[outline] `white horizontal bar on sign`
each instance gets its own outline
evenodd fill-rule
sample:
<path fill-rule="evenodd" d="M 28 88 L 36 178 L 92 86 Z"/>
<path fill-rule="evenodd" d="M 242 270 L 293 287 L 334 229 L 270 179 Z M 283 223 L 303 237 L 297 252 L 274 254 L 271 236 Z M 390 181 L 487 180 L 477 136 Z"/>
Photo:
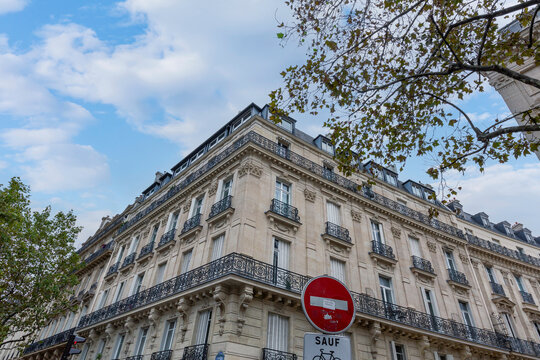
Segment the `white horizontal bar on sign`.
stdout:
<path fill-rule="evenodd" d="M 311 306 L 322 307 L 326 309 L 335 310 L 340 310 L 347 311 L 348 309 L 348 305 L 347 301 L 335 299 L 319 297 L 315 296 L 310 296 L 310 304 Z"/>

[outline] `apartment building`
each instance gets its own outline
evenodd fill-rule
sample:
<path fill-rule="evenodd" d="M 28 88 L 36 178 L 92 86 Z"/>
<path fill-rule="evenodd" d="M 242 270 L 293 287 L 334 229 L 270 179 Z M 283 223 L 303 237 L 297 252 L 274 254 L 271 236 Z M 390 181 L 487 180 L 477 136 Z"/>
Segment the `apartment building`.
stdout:
<path fill-rule="evenodd" d="M 303 335 L 314 330 L 301 311 L 300 292 L 310 277 L 328 274 L 344 282 L 353 293 L 357 317 L 345 336 L 351 337 L 353 359 L 463 359 L 532 359 L 540 357 L 540 240 L 520 224 L 492 223 L 486 213 L 468 214 L 456 200 L 447 207 L 433 200 L 431 187 L 411 180 L 401 181 L 395 169 L 384 168 L 372 162 L 358 165 L 359 171 L 348 178 L 340 175 L 333 157 L 334 149 L 330 140 L 321 135 L 314 138 L 296 128 L 295 120 L 287 117 L 279 126 L 268 120 L 268 108 L 251 104 L 168 172 L 156 174 L 155 181 L 121 214 L 103 219 L 100 229 L 78 250 L 87 265 L 79 271 L 80 284 L 74 291 L 72 300 L 80 305 L 77 311 L 52 320 L 20 357 L 27 360 L 59 359 L 69 335 L 74 332 L 88 338 L 76 360 L 113 359 L 147 360 L 192 359 L 214 359 L 221 352 L 226 359 L 294 360 L 302 357 Z M 430 207 L 438 207 L 438 218 L 428 217 Z M 0 360 L 18 356 L 12 353 L 0 352 Z"/>

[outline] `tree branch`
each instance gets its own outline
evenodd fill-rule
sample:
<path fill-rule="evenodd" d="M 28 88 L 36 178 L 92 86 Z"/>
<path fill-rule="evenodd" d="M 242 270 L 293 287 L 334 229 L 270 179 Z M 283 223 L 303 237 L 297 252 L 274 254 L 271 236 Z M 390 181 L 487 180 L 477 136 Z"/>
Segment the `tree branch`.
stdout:
<path fill-rule="evenodd" d="M 449 70 L 452 69 L 456 70 L 461 69 L 469 70 L 479 72 L 495 72 L 506 76 L 540 89 L 540 79 L 536 79 L 519 73 L 506 68 L 499 65 L 480 66 L 462 63 L 454 63 L 449 66 Z"/>
<path fill-rule="evenodd" d="M 489 30 L 490 27 L 492 22 L 492 18 L 489 18 L 486 24 L 485 30 L 481 41 L 478 53 L 477 60 L 477 65 L 481 65 L 481 59 L 483 50 L 487 37 Z"/>
<path fill-rule="evenodd" d="M 530 26 L 529 27 L 529 41 L 528 48 L 531 48 L 533 43 L 533 30 L 536 16 L 538 13 L 540 9 L 540 5 L 538 5 L 535 10 L 532 17 Z"/>
<path fill-rule="evenodd" d="M 487 142 L 492 139 L 505 134 L 521 132 L 527 132 L 540 131 L 540 123 L 535 125 L 521 125 L 502 128 L 488 133 L 483 133 L 479 136 L 479 140 L 483 142 Z"/>

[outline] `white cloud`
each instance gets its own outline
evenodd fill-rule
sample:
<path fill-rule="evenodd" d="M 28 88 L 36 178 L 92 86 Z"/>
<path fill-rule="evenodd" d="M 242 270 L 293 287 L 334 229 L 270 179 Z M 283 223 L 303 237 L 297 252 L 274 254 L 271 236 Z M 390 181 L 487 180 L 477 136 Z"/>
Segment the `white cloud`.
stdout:
<path fill-rule="evenodd" d="M 6 161 L 2 160 L 0 160 L 0 170 L 2 170 L 8 167 L 8 163 Z"/>
<path fill-rule="evenodd" d="M 82 226 L 83 230 L 79 234 L 77 239 L 75 242 L 75 247 L 79 248 L 82 243 L 88 239 L 88 237 L 93 236 L 101 223 L 102 218 L 108 214 L 112 214 L 111 210 L 101 209 L 102 210 L 84 211 L 77 212 L 77 226 Z"/>
<path fill-rule="evenodd" d="M 3 14 L 11 12 L 15 12 L 23 10 L 29 2 L 29 0 L 0 0 L 0 15 Z"/>
<path fill-rule="evenodd" d="M 532 163 L 519 167 L 509 164 L 499 164 L 487 167 L 483 175 L 476 172 L 469 172 L 469 177 L 461 180 L 459 175 L 453 174 L 448 180 L 450 184 L 458 184 L 463 188 L 457 196 L 463 205 L 465 211 L 474 214 L 482 211 L 489 215 L 491 221 L 496 223 L 505 220 L 511 223 L 518 222 L 532 230 L 534 236 L 540 236 L 540 226 L 538 222 L 538 206 L 540 202 L 540 163 Z"/>

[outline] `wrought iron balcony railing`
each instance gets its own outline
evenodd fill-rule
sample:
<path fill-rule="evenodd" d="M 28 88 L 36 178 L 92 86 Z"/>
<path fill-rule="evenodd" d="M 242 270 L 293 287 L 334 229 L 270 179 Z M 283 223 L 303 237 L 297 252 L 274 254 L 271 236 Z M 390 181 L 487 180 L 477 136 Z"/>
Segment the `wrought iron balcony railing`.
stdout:
<path fill-rule="evenodd" d="M 527 292 L 523 291 L 520 291 L 523 301 L 530 304 L 535 304 L 534 300 L 531 294 Z"/>
<path fill-rule="evenodd" d="M 413 267 L 423 271 L 435 274 L 435 272 L 430 261 L 417 256 L 412 255 L 412 259 Z"/>
<path fill-rule="evenodd" d="M 134 263 L 136 256 L 136 252 L 134 252 L 130 254 L 124 259 L 123 265 L 122 263 L 122 268 L 124 268 Z"/>
<path fill-rule="evenodd" d="M 326 222 L 326 226 L 325 230 L 326 234 L 345 241 L 350 243 L 352 242 L 351 238 L 349 234 L 349 230 L 338 225 L 334 224 L 330 222 Z"/>
<path fill-rule="evenodd" d="M 84 260 L 85 263 L 88 264 L 92 262 L 92 261 L 100 256 L 109 250 L 111 250 L 114 244 L 114 241 L 110 241 L 110 242 L 104 245 L 104 246 L 93 253 Z"/>
<path fill-rule="evenodd" d="M 160 240 L 158 244 L 158 248 L 174 240 L 175 232 L 176 232 L 176 228 L 174 228 L 166 232 L 162 235 Z"/>
<path fill-rule="evenodd" d="M 270 210 L 272 212 L 297 222 L 300 222 L 300 218 L 298 215 L 298 209 L 295 207 L 284 202 L 280 201 L 276 199 L 272 199 Z"/>
<path fill-rule="evenodd" d="M 107 272 L 106 277 L 115 273 L 118 272 L 121 262 L 119 261 L 117 262 L 111 266 L 110 267 Z"/>
<path fill-rule="evenodd" d="M 529 255 L 523 254 L 518 251 L 510 249 L 499 244 L 493 242 L 478 238 L 478 237 L 467 233 L 467 239 L 470 244 L 478 246 L 489 250 L 505 256 L 509 257 L 538 266 L 540 266 L 540 259 Z"/>
<path fill-rule="evenodd" d="M 150 360 L 170 360 L 172 357 L 172 350 L 164 350 L 166 351 L 161 351 L 152 353 L 151 356 Z"/>
<path fill-rule="evenodd" d="M 217 215 L 230 208 L 231 208 L 232 200 L 232 196 L 230 195 L 224 198 L 216 203 L 212 205 L 211 210 L 209 215 L 209 219 Z"/>
<path fill-rule="evenodd" d="M 143 360 L 143 355 L 133 355 L 135 356 L 130 356 L 125 358 L 124 360 Z"/>
<path fill-rule="evenodd" d="M 60 333 L 59 333 L 47 338 L 33 343 L 24 349 L 23 353 L 24 355 L 42 350 L 68 341 L 69 336 L 73 334 L 76 328 L 73 328 Z"/>
<path fill-rule="evenodd" d="M 297 355 L 293 353 L 284 352 L 284 351 L 275 350 L 267 348 L 263 348 L 262 359 L 263 360 L 297 360 Z"/>
<path fill-rule="evenodd" d="M 300 294 L 309 277 L 270 265 L 241 254 L 231 253 L 221 258 L 159 284 L 113 304 L 82 317 L 79 323 L 79 328 L 84 328 L 185 291 L 225 276 L 233 275 Z M 388 304 L 369 295 L 352 292 L 355 303 L 355 308 L 357 312 L 404 324 L 413 327 L 455 338 L 472 341 L 480 344 L 510 351 L 511 347 L 508 336 L 488 330 L 470 327 L 464 324 L 423 313 L 410 308 L 393 305 L 394 313 L 388 314 Z M 533 356 L 540 356 L 540 344 L 523 342 L 519 349 L 514 351 Z"/>
<path fill-rule="evenodd" d="M 189 346 L 185 348 L 183 353 L 182 360 L 206 360 L 207 358 L 208 348 L 208 344 L 198 344 L 200 345 Z"/>
<path fill-rule="evenodd" d="M 379 241 L 373 240 L 372 243 L 372 251 L 375 253 L 385 257 L 391 259 L 395 260 L 395 255 L 393 254 L 393 250 L 390 246 L 383 243 Z"/>
<path fill-rule="evenodd" d="M 189 219 L 185 222 L 181 232 L 182 234 L 198 226 L 200 226 L 201 220 L 201 216 L 200 212 Z"/>
<path fill-rule="evenodd" d="M 154 245 L 154 241 L 151 241 L 151 242 L 145 245 L 141 250 L 139 254 L 138 258 L 141 258 L 146 255 L 153 252 Z"/>
<path fill-rule="evenodd" d="M 446 269 L 448 270 L 449 278 L 450 280 L 463 285 L 468 286 L 469 286 L 469 283 L 464 273 L 458 271 L 454 269 Z"/>
<path fill-rule="evenodd" d="M 505 296 L 505 293 L 502 285 L 495 282 L 490 281 L 491 286 L 493 293 L 501 296 Z"/>

